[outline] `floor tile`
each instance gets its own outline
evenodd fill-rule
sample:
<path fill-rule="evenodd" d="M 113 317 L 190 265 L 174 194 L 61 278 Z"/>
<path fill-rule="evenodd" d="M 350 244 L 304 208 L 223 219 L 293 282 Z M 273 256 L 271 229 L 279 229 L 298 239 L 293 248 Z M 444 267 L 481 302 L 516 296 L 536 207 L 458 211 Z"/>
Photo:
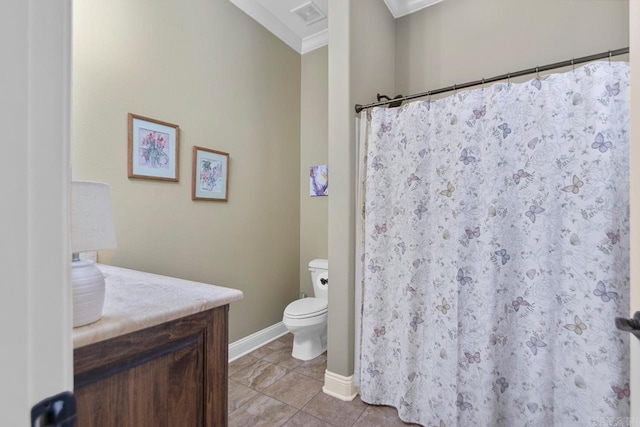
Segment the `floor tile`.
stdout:
<path fill-rule="evenodd" d="M 275 351 L 287 348 L 291 351 L 292 345 L 292 339 L 287 336 L 292 334 L 287 334 L 255 350 L 248 354 L 253 357 L 261 359 Z"/>
<path fill-rule="evenodd" d="M 275 351 L 268 355 L 263 358 L 263 360 L 273 363 L 288 369 L 294 369 L 301 365 L 304 362 L 291 356 L 291 351 L 292 353 L 291 347 L 286 347 Z"/>
<path fill-rule="evenodd" d="M 276 340 L 282 343 L 286 346 L 290 348 L 292 348 L 293 340 L 293 334 L 289 333 L 286 334 Z"/>
<path fill-rule="evenodd" d="M 293 417 L 289 419 L 285 425 L 284 423 L 284 427 L 334 427 L 333 425 L 326 422 L 318 419 L 302 411 L 298 411 Z"/>
<path fill-rule="evenodd" d="M 352 401 L 343 401 L 327 395 L 324 393 L 318 393 L 313 399 L 302 408 L 303 411 L 321 420 L 333 424 L 338 427 L 347 427 L 352 426 L 368 406 L 357 397 Z"/>
<path fill-rule="evenodd" d="M 285 368 L 260 360 L 253 364 L 239 371 L 229 378 L 230 379 L 255 390 L 262 391 L 286 375 L 288 371 Z"/>
<path fill-rule="evenodd" d="M 385 406 L 367 405 L 358 398 L 350 402 L 345 402 L 322 393 L 327 362 L 327 352 L 312 360 L 303 362 L 291 357 L 293 335 L 289 333 L 229 364 L 229 426 L 257 426 L 317 427 L 356 427 L 415 426 L 401 421 L 395 408 Z"/>
<path fill-rule="evenodd" d="M 317 380 L 325 382 L 324 381 L 327 360 L 325 352 L 316 358 L 309 361 L 304 362 L 295 369 L 296 372 L 309 376 Z"/>
<path fill-rule="evenodd" d="M 322 390 L 323 383 L 301 374 L 292 371 L 264 390 L 263 393 L 299 409 L 303 407 L 308 402 Z"/>
<path fill-rule="evenodd" d="M 272 353 L 273 351 L 272 349 L 268 348 L 265 346 L 263 346 L 249 353 L 249 356 L 259 359 L 261 359 L 266 356 Z"/>
<path fill-rule="evenodd" d="M 389 406 L 382 406 L 368 405 L 364 411 L 353 426 L 354 427 L 369 427 L 373 426 L 380 427 L 404 427 L 414 425 L 412 424 L 404 423 L 398 416 L 397 409 Z"/>
<path fill-rule="evenodd" d="M 278 427 L 283 425 L 296 413 L 296 409 L 268 396 L 262 395 L 258 395 L 244 404 L 229 416 L 229 427 L 266 426 Z"/>
<path fill-rule="evenodd" d="M 248 367 L 254 364 L 259 360 L 249 355 L 244 356 L 239 358 L 228 364 L 228 376 L 230 377 L 239 371 Z"/>
<path fill-rule="evenodd" d="M 293 335 L 291 334 L 287 334 L 269 343 L 264 347 L 266 347 L 273 351 L 278 350 L 283 348 L 287 348 L 291 349 L 292 347 L 293 339 Z"/>
<path fill-rule="evenodd" d="M 234 412 L 237 408 L 241 406 L 249 400 L 256 396 L 259 393 L 245 386 L 234 381 L 230 380 L 228 388 L 228 413 L 230 414 Z"/>

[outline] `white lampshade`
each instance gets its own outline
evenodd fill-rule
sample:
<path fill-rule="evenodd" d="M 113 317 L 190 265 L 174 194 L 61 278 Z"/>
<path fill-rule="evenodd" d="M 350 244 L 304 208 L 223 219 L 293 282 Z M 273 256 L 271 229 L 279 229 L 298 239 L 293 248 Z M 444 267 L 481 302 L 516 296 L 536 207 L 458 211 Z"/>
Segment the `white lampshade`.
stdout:
<path fill-rule="evenodd" d="M 111 202 L 108 184 L 96 182 L 82 181 L 72 181 L 71 186 L 71 247 L 73 253 L 116 248 L 116 241 Z"/>
<path fill-rule="evenodd" d="M 73 327 L 80 327 L 101 319 L 105 296 L 105 278 L 93 262 L 86 260 L 79 260 L 78 252 L 94 251 L 116 247 L 115 233 L 109 189 L 108 185 L 103 183 L 82 181 L 71 181 L 71 244 L 73 256 L 71 275 L 73 294 Z"/>

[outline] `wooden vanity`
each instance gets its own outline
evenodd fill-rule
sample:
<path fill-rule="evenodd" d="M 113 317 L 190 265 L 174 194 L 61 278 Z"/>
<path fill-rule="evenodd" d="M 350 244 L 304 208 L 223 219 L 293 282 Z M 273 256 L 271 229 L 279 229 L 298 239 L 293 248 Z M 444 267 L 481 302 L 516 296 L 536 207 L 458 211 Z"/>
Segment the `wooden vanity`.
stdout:
<path fill-rule="evenodd" d="M 227 426 L 228 307 L 230 302 L 242 299 L 242 292 L 232 289 L 115 267 L 97 264 L 105 276 L 106 286 L 105 306 L 102 319 L 95 323 L 74 329 L 74 389 L 78 408 L 77 427 L 212 426 Z"/>

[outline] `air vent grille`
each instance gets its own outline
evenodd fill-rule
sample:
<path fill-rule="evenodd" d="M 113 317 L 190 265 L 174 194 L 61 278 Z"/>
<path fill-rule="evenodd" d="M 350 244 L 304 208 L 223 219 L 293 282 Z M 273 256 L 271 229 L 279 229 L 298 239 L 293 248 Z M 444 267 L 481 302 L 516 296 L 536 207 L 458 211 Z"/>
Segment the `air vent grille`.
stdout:
<path fill-rule="evenodd" d="M 326 18 L 326 16 L 312 1 L 307 3 L 290 11 L 300 17 L 305 23 L 308 27 L 309 26 Z"/>

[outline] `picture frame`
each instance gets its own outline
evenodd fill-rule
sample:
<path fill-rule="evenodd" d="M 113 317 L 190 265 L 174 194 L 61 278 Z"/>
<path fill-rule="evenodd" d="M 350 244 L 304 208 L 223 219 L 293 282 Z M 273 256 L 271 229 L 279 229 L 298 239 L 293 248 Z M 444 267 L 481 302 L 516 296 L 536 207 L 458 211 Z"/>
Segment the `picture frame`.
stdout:
<path fill-rule="evenodd" d="M 229 153 L 201 147 L 195 146 L 193 148 L 192 175 L 192 200 L 199 200 L 228 202 L 229 173 Z"/>
<path fill-rule="evenodd" d="M 179 182 L 179 160 L 180 130 L 178 125 L 138 115 L 128 112 L 128 177 L 133 178 Z"/>

